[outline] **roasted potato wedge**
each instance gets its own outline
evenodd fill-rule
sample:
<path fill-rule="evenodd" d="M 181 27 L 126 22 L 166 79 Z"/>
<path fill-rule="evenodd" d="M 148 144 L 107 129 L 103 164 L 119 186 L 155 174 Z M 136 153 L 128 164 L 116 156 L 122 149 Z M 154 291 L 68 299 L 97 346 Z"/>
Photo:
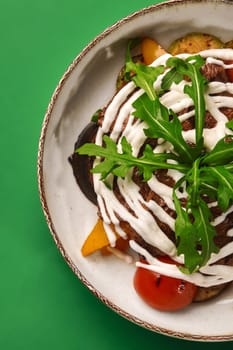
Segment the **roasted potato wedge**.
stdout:
<path fill-rule="evenodd" d="M 222 41 L 216 37 L 212 35 L 203 33 L 190 33 L 176 40 L 172 43 L 168 49 L 168 52 L 173 55 L 177 55 L 183 53 L 195 54 L 196 53 L 204 50 L 224 47 L 224 45 Z"/>

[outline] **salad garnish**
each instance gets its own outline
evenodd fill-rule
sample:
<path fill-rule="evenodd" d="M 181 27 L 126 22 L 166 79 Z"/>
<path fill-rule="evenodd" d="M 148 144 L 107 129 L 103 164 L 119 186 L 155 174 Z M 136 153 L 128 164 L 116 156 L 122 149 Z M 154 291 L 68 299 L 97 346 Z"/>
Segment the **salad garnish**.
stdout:
<path fill-rule="evenodd" d="M 141 157 L 134 157 L 132 147 L 124 136 L 121 141 L 121 150 L 119 150 L 115 142 L 107 135 L 103 136 L 104 145 L 102 146 L 91 143 L 85 144 L 75 151 L 82 155 L 100 157 L 101 161 L 90 171 L 101 174 L 101 179 L 107 183 L 107 178 L 111 173 L 115 176 L 124 178 L 130 169 L 136 167 L 144 181 L 149 181 L 156 169 L 174 169 L 180 171 L 183 175 L 176 183 L 173 189 L 173 199 L 176 211 L 175 232 L 177 243 L 177 255 L 184 254 L 184 266 L 179 266 L 182 272 L 189 274 L 198 270 L 207 263 L 212 253 L 217 253 L 219 250 L 214 241 L 216 233 L 215 229 L 211 222 L 212 215 L 207 202 L 207 198 L 217 202 L 222 211 L 226 212 L 233 202 L 233 136 L 229 134 L 219 141 L 211 151 L 205 149 L 203 133 L 206 109 L 205 102 L 205 92 L 208 86 L 208 81 L 202 74 L 201 68 L 205 64 L 205 60 L 199 55 L 194 55 L 187 58 L 169 57 L 165 66 L 155 67 L 133 62 L 130 53 L 131 42 L 126 53 L 126 79 L 133 81 L 136 86 L 143 89 L 144 93 L 133 103 L 135 117 L 143 121 L 147 127 L 144 132 L 147 137 L 156 139 L 160 138 L 172 145 L 166 153 L 154 153 L 152 147 L 147 144 Z M 195 144 L 188 144 L 183 137 L 181 121 L 174 111 L 168 109 L 160 101 L 161 94 L 166 92 L 172 84 L 178 84 L 185 80 L 184 91 L 193 101 L 195 110 Z M 177 196 L 177 190 L 182 187 L 187 192 L 187 200 L 185 206 Z M 162 83 L 158 91 L 153 86 L 160 74 L 163 74 Z M 227 122 L 226 127 L 233 130 L 233 122 Z"/>

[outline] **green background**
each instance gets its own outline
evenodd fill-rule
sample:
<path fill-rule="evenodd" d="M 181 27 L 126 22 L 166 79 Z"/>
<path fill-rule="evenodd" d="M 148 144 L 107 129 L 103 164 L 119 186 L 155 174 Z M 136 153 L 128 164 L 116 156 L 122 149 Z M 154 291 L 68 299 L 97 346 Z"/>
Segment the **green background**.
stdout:
<path fill-rule="evenodd" d="M 0 253 L 0 284 L 0 349 L 8 350 L 29 349 L 102 349 L 142 349 L 146 347 L 166 350 L 178 345 L 182 349 L 196 349 L 197 343 L 174 339 L 145 330 L 124 319 L 105 306 L 86 289 L 67 266 L 56 247 L 46 224 L 41 208 L 38 194 L 36 169 L 38 142 L 42 122 L 50 98 L 61 76 L 76 55 L 98 34 L 107 27 L 126 15 L 156 2 L 147 0 L 119 0 L 115 2 L 107 0 L 87 0 L 83 1 L 73 0 L 41 0 L 37 3 L 31 0 L 1 0 L 0 17 L 0 43 L 1 47 L 0 64 L 1 137 L 0 142 L 1 161 L 0 182 L 0 230 L 1 234 Z M 198 349 L 219 349 L 219 343 L 198 343 Z M 221 344 L 221 349 L 232 349 L 232 342 Z"/>

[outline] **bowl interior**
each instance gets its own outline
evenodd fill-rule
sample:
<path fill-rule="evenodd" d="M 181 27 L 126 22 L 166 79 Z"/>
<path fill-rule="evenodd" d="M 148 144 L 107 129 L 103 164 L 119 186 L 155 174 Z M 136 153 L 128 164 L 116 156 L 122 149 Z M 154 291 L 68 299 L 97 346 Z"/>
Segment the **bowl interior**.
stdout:
<path fill-rule="evenodd" d="M 206 32 L 217 36 L 225 42 L 233 38 L 233 27 L 232 14 L 233 4 L 229 1 L 172 1 L 150 7 L 134 14 L 113 25 L 100 35 L 84 49 L 67 70 L 60 82 L 52 98 L 43 124 L 39 148 L 38 169 L 41 201 L 49 227 L 58 246 L 70 266 L 82 281 L 102 300 L 108 305 L 122 315 L 135 322 L 150 329 L 170 335 L 183 338 L 205 340 L 225 340 L 233 339 L 233 288 L 229 288 L 220 296 L 208 302 L 195 304 L 182 311 L 175 313 L 163 313 L 153 310 L 145 305 L 136 295 L 131 285 L 135 268 L 111 257 L 105 257 L 95 254 L 87 258 L 81 257 L 80 248 L 85 238 L 92 228 L 97 219 L 95 206 L 88 201 L 80 191 L 74 179 L 68 158 L 71 154 L 78 135 L 98 108 L 103 107 L 114 94 L 116 77 L 124 62 L 126 46 L 129 39 L 134 37 L 148 35 L 153 37 L 166 48 L 170 42 L 186 33 L 195 31 Z"/>

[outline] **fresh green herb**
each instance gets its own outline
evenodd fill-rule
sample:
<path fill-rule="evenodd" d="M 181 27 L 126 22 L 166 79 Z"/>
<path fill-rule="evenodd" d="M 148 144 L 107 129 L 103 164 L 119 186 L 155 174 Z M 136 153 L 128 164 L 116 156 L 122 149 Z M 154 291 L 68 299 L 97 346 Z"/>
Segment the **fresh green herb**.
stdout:
<path fill-rule="evenodd" d="M 198 269 L 199 266 L 201 266 L 201 262 L 200 255 L 197 249 L 197 244 L 200 239 L 198 233 L 191 220 L 189 214 L 187 210 L 181 206 L 181 203 L 176 194 L 174 189 L 173 194 L 173 198 L 177 216 L 175 223 L 175 232 L 178 245 L 177 248 L 177 254 L 179 255 L 184 254 L 184 266 L 180 267 L 181 271 L 188 274 L 193 272 Z"/>
<path fill-rule="evenodd" d="M 178 244 L 177 253 L 180 254 L 184 254 L 185 267 L 181 267 L 181 270 L 186 273 L 191 273 L 197 270 L 202 266 L 206 264 L 213 252 L 217 253 L 218 249 L 214 243 L 213 239 L 216 234 L 214 227 L 212 226 L 210 222 L 212 215 L 207 203 L 203 200 L 202 193 L 206 194 L 205 185 L 203 187 L 202 176 L 202 169 L 200 165 L 201 158 L 197 158 L 192 167 L 177 183 L 173 190 L 173 198 L 176 210 L 177 216 L 175 224 L 175 232 Z M 178 199 L 176 193 L 177 188 L 181 186 L 184 182 L 186 186 L 186 191 L 188 195 L 187 200 L 186 207 L 182 208 L 181 203 Z"/>
<path fill-rule="evenodd" d="M 146 145 L 143 154 L 139 157 L 135 156 L 132 147 L 124 136 L 121 141 L 119 148 L 109 136 L 103 136 L 104 145 L 86 144 L 80 147 L 76 152 L 83 154 L 99 157 L 99 162 L 91 172 L 101 174 L 101 179 L 105 182 L 110 174 L 124 178 L 132 168 L 136 167 L 145 181 L 149 180 L 157 169 L 175 169 L 183 173 L 182 179 L 178 180 L 173 189 L 173 199 L 177 215 L 175 223 L 175 231 L 177 242 L 177 253 L 184 255 L 184 266 L 180 269 L 185 273 L 192 273 L 207 263 L 212 253 L 217 253 L 218 249 L 214 242 L 216 231 L 211 222 L 211 211 L 205 199 L 207 196 L 217 202 L 222 211 L 226 211 L 233 202 L 233 136 L 229 135 L 218 141 L 215 147 L 209 152 L 204 148 L 203 131 L 206 111 L 204 95 L 207 81 L 201 73 L 201 68 L 205 61 L 199 56 L 192 56 L 184 60 L 176 57 L 169 58 L 166 67 L 153 67 L 133 62 L 130 56 L 131 42 L 126 53 L 126 72 L 128 79 L 133 80 L 136 86 L 146 91 L 132 104 L 135 109 L 134 115 L 145 123 L 147 127 L 144 131 L 146 136 L 150 138 L 161 138 L 172 144 L 168 153 L 154 153 L 150 145 Z M 155 91 L 154 84 L 159 75 L 165 72 L 161 87 L 165 91 L 169 89 L 172 84 L 178 84 L 184 80 L 184 92 L 193 100 L 195 111 L 195 123 L 196 141 L 195 145 L 188 145 L 183 136 L 181 123 L 177 115 L 172 111 L 167 109 L 160 101 L 159 97 L 160 91 Z M 187 191 L 186 205 L 182 206 L 181 201 L 178 197 L 177 190 L 182 186 Z M 233 122 L 231 121 L 225 124 L 229 129 L 233 129 Z"/>
<path fill-rule="evenodd" d="M 194 103 L 195 109 L 195 119 L 196 141 L 196 147 L 202 150 L 203 144 L 203 131 L 205 116 L 205 105 L 204 94 L 207 83 L 208 82 L 204 76 L 202 75 L 200 70 L 204 63 L 205 63 L 202 57 L 198 55 L 193 56 L 189 56 L 185 61 L 177 57 L 172 57 L 167 60 L 167 66 L 172 68 L 173 81 L 172 81 L 170 71 L 163 79 L 162 88 L 166 88 L 170 87 L 172 82 L 179 83 L 184 77 L 188 77 L 191 81 L 191 84 L 186 84 L 184 88 L 184 92 L 188 94 Z"/>
<path fill-rule="evenodd" d="M 212 253 L 216 253 L 220 250 L 216 246 L 214 242 L 214 238 L 216 234 L 215 228 L 213 226 L 210 222 L 212 216 L 209 208 L 206 202 L 200 197 L 198 206 L 191 206 L 190 208 L 192 215 L 194 218 L 193 224 L 195 231 L 198 236 L 197 244 L 196 248 L 198 252 L 199 256 L 199 262 L 194 271 L 203 266 L 207 263 Z M 191 272 L 189 266 L 187 266 L 189 272 Z M 186 256 L 187 258 L 187 253 Z"/>
<path fill-rule="evenodd" d="M 203 164 L 212 165 L 212 166 L 217 165 L 222 165 L 227 164 L 233 162 L 233 135 L 228 135 L 223 138 L 224 139 L 219 140 L 215 146 L 210 152 L 206 154 L 203 160 Z"/>
<path fill-rule="evenodd" d="M 230 121 L 226 123 L 226 125 L 228 128 L 233 130 L 233 119 L 231 120 Z"/>
<path fill-rule="evenodd" d="M 133 151 L 131 145 L 127 141 L 125 137 L 122 138 L 121 143 L 122 153 L 118 152 L 116 144 L 111 138 L 106 135 L 102 138 L 105 143 L 105 148 L 94 144 L 85 144 L 78 149 L 79 154 L 87 154 L 90 156 L 97 156 L 105 159 L 97 165 L 92 171 L 94 173 L 101 173 L 101 179 L 104 180 L 111 173 L 116 176 L 124 178 L 130 169 L 134 167 L 138 168 L 140 174 L 142 174 L 144 181 L 148 181 L 152 176 L 155 170 L 160 169 L 175 169 L 181 172 L 187 172 L 188 168 L 187 165 L 183 165 L 179 163 L 167 162 L 170 160 L 177 161 L 177 157 L 171 153 L 154 153 L 150 145 L 146 145 L 145 149 L 141 157 L 137 157 L 133 156 Z"/>
<path fill-rule="evenodd" d="M 173 145 L 174 149 L 180 156 L 183 161 L 192 162 L 200 151 L 189 146 L 185 141 L 182 135 L 182 127 L 179 120 L 173 111 L 168 111 L 167 108 L 160 103 L 159 97 L 154 88 L 154 83 L 160 74 L 164 72 L 165 68 L 162 66 L 153 67 L 133 62 L 130 54 L 130 50 L 132 43 L 130 42 L 127 50 L 126 59 L 126 72 L 131 73 L 133 70 L 134 74 L 131 78 L 134 81 L 135 85 L 143 89 L 146 92 L 136 100 L 133 105 L 137 111 L 133 115 L 146 122 L 149 128 L 145 130 L 146 136 L 156 138 L 160 137 L 168 141 Z M 179 68 L 182 64 L 183 60 L 179 59 L 174 62 L 169 58 L 167 62 L 169 66 L 174 65 L 173 71 L 175 70 L 173 78 L 177 84 L 183 77 L 183 71 L 193 79 L 195 88 L 189 87 L 190 94 L 194 94 L 201 95 L 201 92 L 196 92 L 198 86 L 196 80 L 200 73 L 196 72 L 200 66 L 201 62 L 203 65 L 203 60 L 196 57 L 195 63 L 196 61 L 194 73 L 192 68 L 192 64 L 185 63 L 185 67 Z M 170 87 L 171 83 L 171 75 L 168 82 L 167 73 L 163 79 L 162 86 Z M 205 113 L 205 107 L 203 111 L 203 106 L 199 107 L 200 100 L 197 98 L 195 102 L 202 112 L 201 116 L 203 120 L 203 113 Z M 172 119 L 168 118 L 172 115 Z"/>
<path fill-rule="evenodd" d="M 166 107 L 161 104 L 158 97 L 152 100 L 148 96 L 147 94 L 143 94 L 133 103 L 133 107 L 137 110 L 134 113 L 135 116 L 144 121 L 145 121 L 149 128 L 144 130 L 147 137 L 154 138 L 162 138 L 172 144 L 175 152 L 179 155 L 181 162 L 192 163 L 195 156 L 195 149 L 190 147 L 185 141 L 182 135 L 182 127 L 180 122 L 177 116 L 170 110 L 170 114 Z M 172 116 L 172 119 L 170 120 L 169 116 Z"/>
<path fill-rule="evenodd" d="M 193 164 L 191 168 L 186 175 L 185 179 L 186 181 L 186 190 L 188 194 L 188 199 L 187 208 L 192 207 L 198 206 L 200 201 L 200 187 L 201 183 L 200 170 L 200 158 L 197 158 L 193 163 Z"/>
<path fill-rule="evenodd" d="M 214 167 L 203 167 L 203 172 L 209 177 L 209 181 L 212 182 L 216 182 L 217 193 L 216 196 L 218 203 L 219 207 L 224 211 L 226 211 L 232 203 L 233 201 L 233 180 L 232 173 L 230 172 L 222 166 L 216 166 Z"/>
<path fill-rule="evenodd" d="M 197 232 L 194 227 L 187 209 L 182 207 L 181 203 L 176 194 L 176 189 L 179 188 L 185 179 L 184 176 L 176 185 L 173 190 L 173 198 L 177 216 L 175 223 L 175 233 L 178 245 L 177 248 L 177 254 L 179 255 L 184 254 L 184 258 L 185 268 L 183 266 L 181 270 L 185 273 L 192 273 L 200 264 L 200 258 L 199 254 L 197 250 L 197 243 L 199 239 Z"/>
<path fill-rule="evenodd" d="M 133 62 L 130 52 L 133 41 L 130 41 L 128 47 L 126 55 L 126 76 L 128 80 L 130 80 L 134 81 L 135 85 L 143 89 L 152 100 L 156 98 L 156 94 L 155 90 L 153 86 L 154 83 L 157 79 L 160 74 L 164 72 L 164 67 L 162 66 L 153 67 L 144 65 L 145 64 L 137 63 Z"/>
<path fill-rule="evenodd" d="M 91 121 L 96 123 L 97 122 L 98 122 L 99 117 L 100 113 L 104 110 L 100 109 L 98 109 L 92 116 Z"/>

